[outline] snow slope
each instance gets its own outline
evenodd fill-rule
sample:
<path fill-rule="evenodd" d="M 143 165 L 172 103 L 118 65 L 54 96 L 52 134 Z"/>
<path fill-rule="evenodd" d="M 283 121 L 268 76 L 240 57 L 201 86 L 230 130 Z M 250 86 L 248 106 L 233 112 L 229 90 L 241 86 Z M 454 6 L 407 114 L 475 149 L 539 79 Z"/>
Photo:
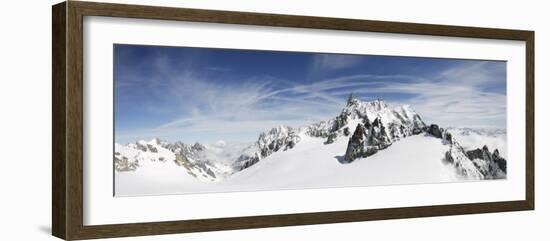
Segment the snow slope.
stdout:
<path fill-rule="evenodd" d="M 454 168 L 442 160 L 449 146 L 443 144 L 442 140 L 428 135 L 421 134 L 409 137 L 395 143 L 384 151 L 367 158 L 358 159 L 352 163 L 346 164 L 339 163 L 345 152 L 348 139 L 342 138 L 330 145 L 325 145 L 323 139 L 301 135 L 301 144 L 292 149 L 282 152 L 276 152 L 254 165 L 232 175 L 221 182 L 202 182 L 187 174 L 185 170 L 171 162 L 150 162 L 131 172 L 115 172 L 116 192 L 117 196 L 159 195 L 168 194 L 268 190 L 362 186 L 377 185 L 412 184 L 449 182 L 460 180 Z"/>

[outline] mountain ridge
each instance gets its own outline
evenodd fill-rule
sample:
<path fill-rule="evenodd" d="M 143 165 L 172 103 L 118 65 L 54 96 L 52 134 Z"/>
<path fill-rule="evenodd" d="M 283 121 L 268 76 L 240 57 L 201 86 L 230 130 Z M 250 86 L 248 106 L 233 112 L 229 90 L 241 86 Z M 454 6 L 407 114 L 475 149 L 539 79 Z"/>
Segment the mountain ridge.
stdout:
<path fill-rule="evenodd" d="M 189 174 L 202 181 L 211 182 L 217 182 L 248 168 L 267 158 L 274 153 L 287 151 L 298 145 L 305 136 L 310 137 L 324 139 L 324 145 L 330 145 L 340 138 L 348 138 L 348 142 L 343 159 L 338 160 L 343 164 L 347 164 L 372 156 L 404 138 L 415 135 L 425 134 L 441 139 L 443 145 L 448 145 L 449 149 L 441 159 L 455 167 L 457 174 L 469 179 L 485 179 L 506 178 L 506 160 L 500 156 L 497 148 L 491 153 L 486 146 L 472 150 L 467 150 L 461 146 L 451 133 L 435 124 L 426 125 L 420 115 L 407 105 L 391 108 L 381 99 L 368 102 L 361 101 L 354 96 L 350 94 L 345 106 L 337 116 L 331 119 L 314 123 L 298 128 L 282 125 L 261 133 L 254 143 L 237 152 L 237 155 L 230 157 L 230 164 L 223 164 L 213 158 L 208 154 L 209 148 L 198 142 L 192 145 L 181 142 L 169 143 L 156 138 L 148 142 L 140 141 L 126 145 L 115 144 L 115 170 L 119 172 L 135 171 L 140 167 L 140 161 L 173 161 L 179 166 L 185 168 Z"/>

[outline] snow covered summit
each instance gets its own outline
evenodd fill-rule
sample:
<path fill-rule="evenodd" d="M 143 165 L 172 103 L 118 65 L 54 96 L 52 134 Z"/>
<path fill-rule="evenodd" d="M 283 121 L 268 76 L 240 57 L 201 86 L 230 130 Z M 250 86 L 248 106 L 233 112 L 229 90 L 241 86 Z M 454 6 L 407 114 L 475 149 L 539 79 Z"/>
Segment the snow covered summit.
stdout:
<path fill-rule="evenodd" d="M 317 137 L 323 137 L 328 138 L 326 143 L 330 143 L 343 134 L 347 136 L 356 128 L 357 124 L 361 123 L 368 126 L 374 122 L 378 123 L 385 128 L 392 139 L 397 139 L 411 135 L 413 133 L 420 133 L 425 124 L 419 114 L 418 114 L 407 105 L 391 108 L 381 99 L 369 102 L 362 102 L 350 94 L 345 107 L 342 110 L 340 114 L 333 119 L 313 124 L 307 127 L 307 132 L 311 135 Z"/>

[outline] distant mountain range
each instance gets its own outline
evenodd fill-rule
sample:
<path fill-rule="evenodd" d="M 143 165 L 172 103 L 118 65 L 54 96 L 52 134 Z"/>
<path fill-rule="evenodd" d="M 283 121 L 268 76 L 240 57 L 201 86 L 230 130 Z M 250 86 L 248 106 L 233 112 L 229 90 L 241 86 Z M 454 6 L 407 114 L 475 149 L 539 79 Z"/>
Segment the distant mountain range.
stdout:
<path fill-rule="evenodd" d="M 262 162 L 277 153 L 285 153 L 307 142 L 323 142 L 310 151 L 321 153 L 327 152 L 327 158 L 342 165 L 349 165 L 356 162 L 368 162 L 369 158 L 383 152 L 391 151 L 391 145 L 414 136 L 426 136 L 418 139 L 427 140 L 438 139 L 447 150 L 441 156 L 439 161 L 453 168 L 458 177 L 477 180 L 486 179 L 498 179 L 506 177 L 506 160 L 497 149 L 490 151 L 487 145 L 466 148 L 461 145 L 455 135 L 466 136 L 474 135 L 492 137 L 505 135 L 505 131 L 485 131 L 473 129 L 442 128 L 435 124 L 427 125 L 418 113 L 406 105 L 392 108 L 381 99 L 364 103 L 351 94 L 341 112 L 334 118 L 297 128 L 282 125 L 260 134 L 254 143 L 245 145 L 229 144 L 210 145 L 198 143 L 188 144 L 181 142 L 172 143 L 155 139 L 148 141 L 141 141 L 125 145 L 115 144 L 114 162 L 116 173 L 137 172 L 145 162 L 174 163 L 173 168 L 182 168 L 191 176 L 203 182 L 221 182 Z M 341 144 L 344 148 L 335 148 Z"/>

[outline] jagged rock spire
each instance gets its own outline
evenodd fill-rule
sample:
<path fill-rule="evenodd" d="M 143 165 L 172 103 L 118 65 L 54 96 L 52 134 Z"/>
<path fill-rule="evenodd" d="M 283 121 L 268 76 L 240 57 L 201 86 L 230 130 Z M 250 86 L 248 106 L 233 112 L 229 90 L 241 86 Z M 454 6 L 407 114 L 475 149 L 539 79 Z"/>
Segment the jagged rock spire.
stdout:
<path fill-rule="evenodd" d="M 350 106 L 356 103 L 357 103 L 358 100 L 357 99 L 354 93 L 352 92 L 351 92 L 348 97 L 347 102 L 347 106 Z"/>

